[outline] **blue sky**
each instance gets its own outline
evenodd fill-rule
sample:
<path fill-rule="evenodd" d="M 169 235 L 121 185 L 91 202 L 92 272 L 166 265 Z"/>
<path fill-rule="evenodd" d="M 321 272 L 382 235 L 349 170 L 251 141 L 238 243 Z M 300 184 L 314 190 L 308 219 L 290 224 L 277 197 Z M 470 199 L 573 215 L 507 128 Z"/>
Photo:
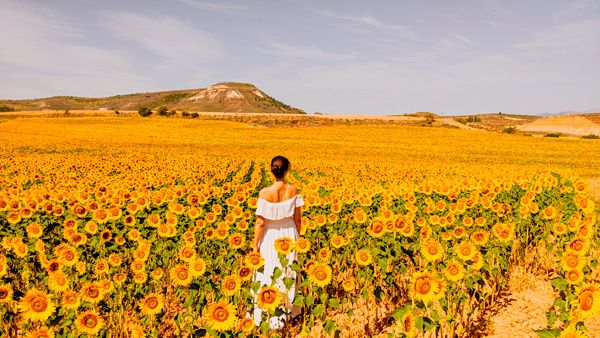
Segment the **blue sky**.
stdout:
<path fill-rule="evenodd" d="M 0 98 L 31 98 L 57 95 L 102 96 L 139 92 L 204 87 L 220 81 L 250 82 L 282 101 L 310 112 L 361 114 L 388 114 L 429 111 L 445 114 L 471 114 L 493 112 L 539 114 L 566 111 L 600 111 L 600 0 L 547 1 L 375 1 L 303 1 L 131 0 L 127 1 L 57 0 L 52 1 L 0 0 Z"/>

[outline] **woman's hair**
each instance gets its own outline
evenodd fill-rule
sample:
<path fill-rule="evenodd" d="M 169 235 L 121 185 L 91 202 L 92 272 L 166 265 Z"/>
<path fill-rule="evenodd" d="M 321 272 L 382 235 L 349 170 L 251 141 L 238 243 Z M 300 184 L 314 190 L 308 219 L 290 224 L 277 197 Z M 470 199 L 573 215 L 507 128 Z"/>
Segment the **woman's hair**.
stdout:
<path fill-rule="evenodd" d="M 271 164 L 271 171 L 276 178 L 278 179 L 282 179 L 286 171 L 288 170 L 290 163 L 288 159 L 282 156 L 277 156 L 272 159 Z"/>

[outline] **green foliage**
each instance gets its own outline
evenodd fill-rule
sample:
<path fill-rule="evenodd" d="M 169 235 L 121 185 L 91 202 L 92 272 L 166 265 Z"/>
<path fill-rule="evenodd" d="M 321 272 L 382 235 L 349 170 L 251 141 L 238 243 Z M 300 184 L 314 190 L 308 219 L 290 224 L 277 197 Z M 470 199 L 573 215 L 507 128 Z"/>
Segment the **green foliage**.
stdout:
<path fill-rule="evenodd" d="M 2 106 L 0 106 L 0 112 L 10 112 L 15 111 L 15 109 L 11 107 L 4 105 Z"/>
<path fill-rule="evenodd" d="M 586 135 L 580 137 L 583 139 L 600 139 L 600 136 L 593 134 L 590 134 Z"/>
<path fill-rule="evenodd" d="M 138 114 L 143 117 L 147 117 L 153 114 L 152 110 L 146 107 L 142 107 L 138 109 Z"/>
<path fill-rule="evenodd" d="M 190 116 L 190 113 L 186 111 L 184 111 L 181 113 L 182 117 L 187 118 L 191 117 Z"/>
<path fill-rule="evenodd" d="M 507 127 L 503 129 L 502 132 L 508 134 L 516 134 L 518 130 L 514 127 Z"/>
<path fill-rule="evenodd" d="M 544 137 L 558 138 L 560 137 L 560 133 L 548 133 L 550 134 L 546 134 Z"/>
<path fill-rule="evenodd" d="M 157 110 L 157 114 L 160 116 L 169 116 L 169 112 L 167 107 L 163 106 L 160 106 Z"/>

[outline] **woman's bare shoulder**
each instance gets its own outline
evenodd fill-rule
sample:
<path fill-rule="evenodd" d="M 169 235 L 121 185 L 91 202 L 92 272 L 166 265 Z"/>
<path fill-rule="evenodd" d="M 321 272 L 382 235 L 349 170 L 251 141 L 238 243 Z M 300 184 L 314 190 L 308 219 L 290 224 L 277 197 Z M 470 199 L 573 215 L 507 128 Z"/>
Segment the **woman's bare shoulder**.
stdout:
<path fill-rule="evenodd" d="M 294 196 L 298 194 L 299 193 L 297 187 L 294 187 L 296 186 L 290 184 L 288 188 L 290 190 L 288 190 L 291 196 Z"/>

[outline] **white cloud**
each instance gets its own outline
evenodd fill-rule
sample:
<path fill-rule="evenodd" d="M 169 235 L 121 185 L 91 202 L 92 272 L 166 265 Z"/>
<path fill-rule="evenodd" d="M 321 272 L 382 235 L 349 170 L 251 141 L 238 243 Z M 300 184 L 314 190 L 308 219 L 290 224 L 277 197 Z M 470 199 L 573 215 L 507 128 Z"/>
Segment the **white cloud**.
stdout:
<path fill-rule="evenodd" d="M 150 88 L 154 86 L 153 80 L 146 76 L 135 74 L 131 69 L 134 62 L 125 53 L 115 50 L 96 47 L 84 38 L 86 31 L 59 13 L 43 7 L 32 8 L 19 3 L 6 1 L 1 3 L 0 18 L 0 40 L 5 48 L 0 48 L 0 64 L 2 76 L 0 80 L 0 91 L 5 98 L 30 98 L 34 96 L 65 95 L 112 95 L 124 90 Z"/>
<path fill-rule="evenodd" d="M 243 5 L 236 4 L 234 5 L 204 1 L 194 0 L 179 0 L 182 2 L 190 6 L 201 9 L 220 13 L 227 14 L 242 15 L 247 14 L 249 8 Z"/>
<path fill-rule="evenodd" d="M 105 27 L 115 36 L 138 44 L 175 68 L 198 65 L 211 61 L 224 56 L 223 46 L 220 41 L 208 33 L 196 28 L 190 24 L 179 20 L 173 17 L 165 16 L 152 17 L 139 14 L 116 12 L 107 13 L 104 23 Z"/>
<path fill-rule="evenodd" d="M 371 15 L 360 15 L 358 16 L 338 14 L 327 10 L 315 10 L 314 12 L 319 15 L 339 21 L 337 25 L 339 27 L 346 30 L 357 33 L 371 33 L 375 31 L 379 33 L 384 33 L 401 37 L 410 40 L 418 40 L 417 35 L 404 25 L 395 25 L 383 23 L 381 20 Z"/>
<path fill-rule="evenodd" d="M 316 59 L 339 60 L 344 60 L 353 58 L 354 54 L 345 54 L 326 51 L 318 48 L 313 45 L 305 46 L 297 46 L 273 42 L 266 43 L 267 47 L 259 47 L 260 51 L 285 57 L 298 58 L 312 58 Z"/>

